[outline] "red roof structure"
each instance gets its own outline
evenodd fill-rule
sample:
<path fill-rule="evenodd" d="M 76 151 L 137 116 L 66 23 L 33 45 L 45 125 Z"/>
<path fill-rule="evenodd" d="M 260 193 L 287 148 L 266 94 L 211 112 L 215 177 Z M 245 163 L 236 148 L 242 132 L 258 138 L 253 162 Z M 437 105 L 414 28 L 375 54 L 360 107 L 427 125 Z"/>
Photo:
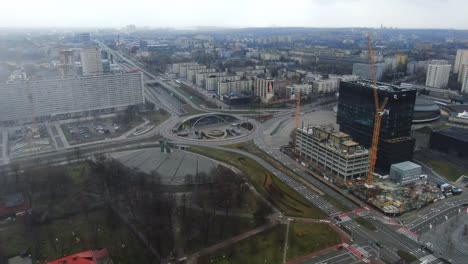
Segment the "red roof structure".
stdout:
<path fill-rule="evenodd" d="M 112 262 L 109 256 L 107 249 L 102 249 L 100 250 L 91 250 L 79 253 L 72 255 L 56 260 L 46 263 L 49 264 L 112 264 Z"/>

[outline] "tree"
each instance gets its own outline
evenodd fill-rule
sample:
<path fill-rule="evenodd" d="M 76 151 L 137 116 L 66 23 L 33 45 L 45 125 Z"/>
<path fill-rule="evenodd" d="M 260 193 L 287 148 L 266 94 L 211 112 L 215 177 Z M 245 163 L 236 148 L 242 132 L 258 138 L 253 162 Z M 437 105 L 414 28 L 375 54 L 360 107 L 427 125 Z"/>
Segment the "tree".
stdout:
<path fill-rule="evenodd" d="M 266 223 L 268 215 L 272 212 L 271 208 L 263 202 L 260 202 L 254 214 L 254 218 L 256 225 L 262 225 Z"/>

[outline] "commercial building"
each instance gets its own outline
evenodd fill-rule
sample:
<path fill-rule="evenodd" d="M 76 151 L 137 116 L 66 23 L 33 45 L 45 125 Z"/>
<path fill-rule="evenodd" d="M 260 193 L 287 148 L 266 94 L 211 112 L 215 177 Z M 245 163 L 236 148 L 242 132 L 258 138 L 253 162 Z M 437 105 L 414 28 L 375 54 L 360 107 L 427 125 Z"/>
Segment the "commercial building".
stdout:
<path fill-rule="evenodd" d="M 372 78 L 371 70 L 371 66 L 370 64 L 360 63 L 354 63 L 353 66 L 352 74 L 364 79 L 371 80 Z M 376 75 L 377 81 L 380 81 L 382 78 L 385 65 L 384 63 L 376 63 L 375 65 Z"/>
<path fill-rule="evenodd" d="M 463 73 L 462 84 L 461 92 L 467 94 L 468 94 L 468 67 L 466 67 Z"/>
<path fill-rule="evenodd" d="M 415 140 L 410 137 L 411 128 L 416 95 L 416 90 L 397 87 L 389 84 L 378 83 L 379 99 L 381 103 L 387 96 L 388 100 L 385 108 L 386 112 L 382 119 L 379 144 L 378 149 L 377 168 L 384 171 L 388 171 L 391 165 L 400 162 L 412 160 Z M 340 126 L 340 131 L 348 134 L 357 142 L 363 145 L 367 148 L 371 146 L 374 124 L 375 107 L 374 102 L 372 82 L 364 80 L 350 82 L 341 82 L 339 90 L 339 98 L 337 116 L 337 122 Z"/>
<path fill-rule="evenodd" d="M 430 65 L 429 63 L 426 79 L 426 81 L 425 85 L 430 87 L 441 88 L 446 88 L 447 86 L 450 74 L 451 66 L 450 64 L 435 64 L 432 61 Z"/>
<path fill-rule="evenodd" d="M 101 75 L 103 72 L 102 61 L 101 52 L 99 48 L 95 47 L 86 47 L 88 48 L 83 48 L 80 53 L 81 60 L 82 70 L 84 76 L 95 75 Z"/>
<path fill-rule="evenodd" d="M 219 95 L 237 95 L 241 94 L 248 95 L 252 95 L 253 93 L 253 81 L 251 80 L 243 80 L 229 81 L 225 80 L 227 81 L 222 81 L 218 82 L 218 86 L 217 93 Z"/>
<path fill-rule="evenodd" d="M 422 123 L 431 122 L 439 119 L 441 115 L 440 111 L 440 107 L 433 101 L 425 99 L 419 98 L 420 97 L 416 98 L 413 115 L 413 123 Z"/>
<path fill-rule="evenodd" d="M 350 136 L 344 133 L 336 131 L 330 128 L 321 126 L 311 126 L 304 128 L 298 128 L 296 131 L 296 137 L 295 152 L 304 159 L 314 164 L 319 165 L 333 173 L 344 180 L 348 180 L 357 177 L 365 176 L 368 170 L 369 160 L 369 152 L 363 147 L 356 142 L 352 141 Z"/>
<path fill-rule="evenodd" d="M 339 88 L 340 80 L 338 79 L 327 79 L 323 80 L 315 81 L 313 83 L 313 91 L 315 94 L 326 93 L 332 93 L 337 92 L 338 88 Z"/>
<path fill-rule="evenodd" d="M 468 49 L 460 49 L 458 50 L 457 51 L 456 58 L 454 68 L 454 73 L 456 74 L 460 74 L 461 71 L 462 73 L 462 65 L 466 63 L 468 63 Z"/>
<path fill-rule="evenodd" d="M 295 85 L 290 85 L 286 86 L 286 92 L 289 96 L 289 98 L 294 99 L 297 92 L 300 92 L 301 97 L 306 95 L 309 96 L 312 94 L 313 86 L 310 84 L 293 84 Z"/>
<path fill-rule="evenodd" d="M 396 164 L 392 164 L 390 169 L 390 173 L 389 175 L 392 180 L 401 185 L 403 185 L 418 181 L 420 177 L 421 173 L 421 166 L 409 161 L 405 161 L 405 162 L 398 163 Z"/>
<path fill-rule="evenodd" d="M 140 105 L 144 103 L 144 95 L 143 76 L 141 72 L 131 73 L 109 75 L 90 76 L 62 79 L 52 79 L 36 81 L 23 81 L 7 83 L 0 83 L 0 124 L 12 125 L 31 122 L 33 119 L 37 122 L 50 119 L 64 119 L 76 116 L 89 115 L 95 113 L 105 113 L 114 111 L 123 110 L 130 105 Z"/>
<path fill-rule="evenodd" d="M 451 154 L 461 157 L 468 157 L 468 136 L 467 138 L 468 131 L 467 129 L 455 127 L 448 128 L 432 131 L 429 143 L 430 148 L 445 152 Z"/>

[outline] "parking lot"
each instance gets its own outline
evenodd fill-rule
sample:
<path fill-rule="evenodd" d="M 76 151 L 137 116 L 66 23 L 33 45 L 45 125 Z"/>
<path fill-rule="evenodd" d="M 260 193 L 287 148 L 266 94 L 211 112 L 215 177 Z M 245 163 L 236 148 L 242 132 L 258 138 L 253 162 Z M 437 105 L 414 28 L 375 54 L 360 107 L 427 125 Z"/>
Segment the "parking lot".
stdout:
<path fill-rule="evenodd" d="M 70 145 L 74 145 L 89 142 L 100 140 L 107 138 L 113 138 L 117 137 L 121 135 L 125 132 L 123 128 L 121 128 L 120 124 L 114 123 L 112 118 L 103 119 L 91 120 L 84 122 L 77 122 L 65 124 L 62 124 L 61 127 Z"/>

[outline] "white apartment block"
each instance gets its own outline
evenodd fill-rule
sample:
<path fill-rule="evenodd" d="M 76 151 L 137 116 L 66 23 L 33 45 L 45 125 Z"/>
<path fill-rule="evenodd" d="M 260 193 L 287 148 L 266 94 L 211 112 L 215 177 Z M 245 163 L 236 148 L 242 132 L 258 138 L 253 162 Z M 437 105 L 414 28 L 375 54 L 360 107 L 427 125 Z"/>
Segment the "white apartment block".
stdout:
<path fill-rule="evenodd" d="M 463 74 L 462 87 L 461 92 L 465 94 L 468 94 L 468 67 L 466 67 Z"/>
<path fill-rule="evenodd" d="M 335 131 L 327 127 L 319 126 L 311 126 L 304 128 L 298 128 L 296 131 L 296 137 L 295 150 L 297 154 L 310 163 L 321 166 L 344 180 L 349 180 L 356 177 L 361 177 L 367 174 L 369 163 L 369 154 L 368 150 L 351 140 L 350 136 L 344 133 Z"/>
<path fill-rule="evenodd" d="M 101 52 L 99 48 L 95 47 L 90 47 L 88 48 L 83 48 L 80 53 L 81 60 L 82 70 L 84 76 L 95 75 L 100 75 L 103 73 L 102 60 Z"/>
<path fill-rule="evenodd" d="M 196 74 L 202 72 L 215 72 L 215 69 L 207 69 L 205 65 L 199 65 L 201 66 L 196 66 L 187 70 L 187 80 L 191 82 L 191 83 L 195 83 L 196 79 Z"/>
<path fill-rule="evenodd" d="M 247 80 L 243 81 L 240 80 L 236 81 L 224 81 L 218 82 L 218 86 L 217 93 L 219 95 L 224 95 L 232 93 L 241 94 L 252 94 L 253 81 L 251 80 Z"/>
<path fill-rule="evenodd" d="M 63 119 L 97 113 L 106 113 L 125 109 L 131 105 L 140 105 L 144 103 L 144 85 L 142 72 L 110 75 L 89 76 L 63 79 L 53 79 L 47 80 L 5 83 L 0 84 L 0 124 L 19 124 L 31 122 L 34 118 L 37 122 L 50 119 Z"/>
<path fill-rule="evenodd" d="M 313 83 L 313 92 L 317 94 L 320 93 L 328 93 L 335 92 L 337 91 L 339 87 L 340 81 L 339 79 L 327 79 L 323 80 L 315 81 Z"/>
<path fill-rule="evenodd" d="M 227 76 L 227 73 L 225 72 L 214 72 L 208 71 L 210 72 L 205 72 L 197 73 L 196 76 L 196 85 L 200 87 L 206 87 L 206 81 L 207 77 L 212 76 Z"/>
<path fill-rule="evenodd" d="M 206 82 L 205 89 L 209 91 L 217 91 L 218 87 L 218 83 L 224 81 L 237 81 L 241 79 L 237 76 L 219 76 L 213 75 L 215 76 L 209 76 L 206 78 Z"/>
<path fill-rule="evenodd" d="M 357 81 L 359 78 L 359 76 L 355 75 L 341 75 L 329 74 L 328 77 L 330 79 L 337 79 L 337 80 L 346 82 L 353 81 Z"/>
<path fill-rule="evenodd" d="M 458 50 L 457 51 L 456 58 L 454 68 L 454 74 L 463 73 L 462 69 L 462 65 L 466 63 L 468 63 L 468 49 L 460 49 Z M 460 81 L 460 78 L 459 79 Z"/>
<path fill-rule="evenodd" d="M 446 88 L 448 83 L 451 67 L 450 63 L 445 65 L 439 64 L 429 64 L 428 69 L 425 85 L 429 87 L 440 88 Z"/>
<path fill-rule="evenodd" d="M 297 92 L 300 92 L 300 96 L 309 95 L 312 93 L 313 87 L 311 84 L 293 84 L 295 85 L 290 85 L 286 86 L 286 94 L 290 96 L 290 99 L 295 99 L 295 96 Z"/>
<path fill-rule="evenodd" d="M 268 79 L 260 78 L 256 77 L 254 80 L 254 95 L 260 97 L 260 98 L 263 103 L 267 103 L 271 101 L 273 99 L 274 93 L 274 80 L 272 79 Z"/>
<path fill-rule="evenodd" d="M 172 73 L 176 74 L 178 76 L 180 75 L 181 67 L 192 66 L 198 66 L 198 63 L 192 62 L 188 62 L 190 63 L 176 63 L 172 64 Z"/>

